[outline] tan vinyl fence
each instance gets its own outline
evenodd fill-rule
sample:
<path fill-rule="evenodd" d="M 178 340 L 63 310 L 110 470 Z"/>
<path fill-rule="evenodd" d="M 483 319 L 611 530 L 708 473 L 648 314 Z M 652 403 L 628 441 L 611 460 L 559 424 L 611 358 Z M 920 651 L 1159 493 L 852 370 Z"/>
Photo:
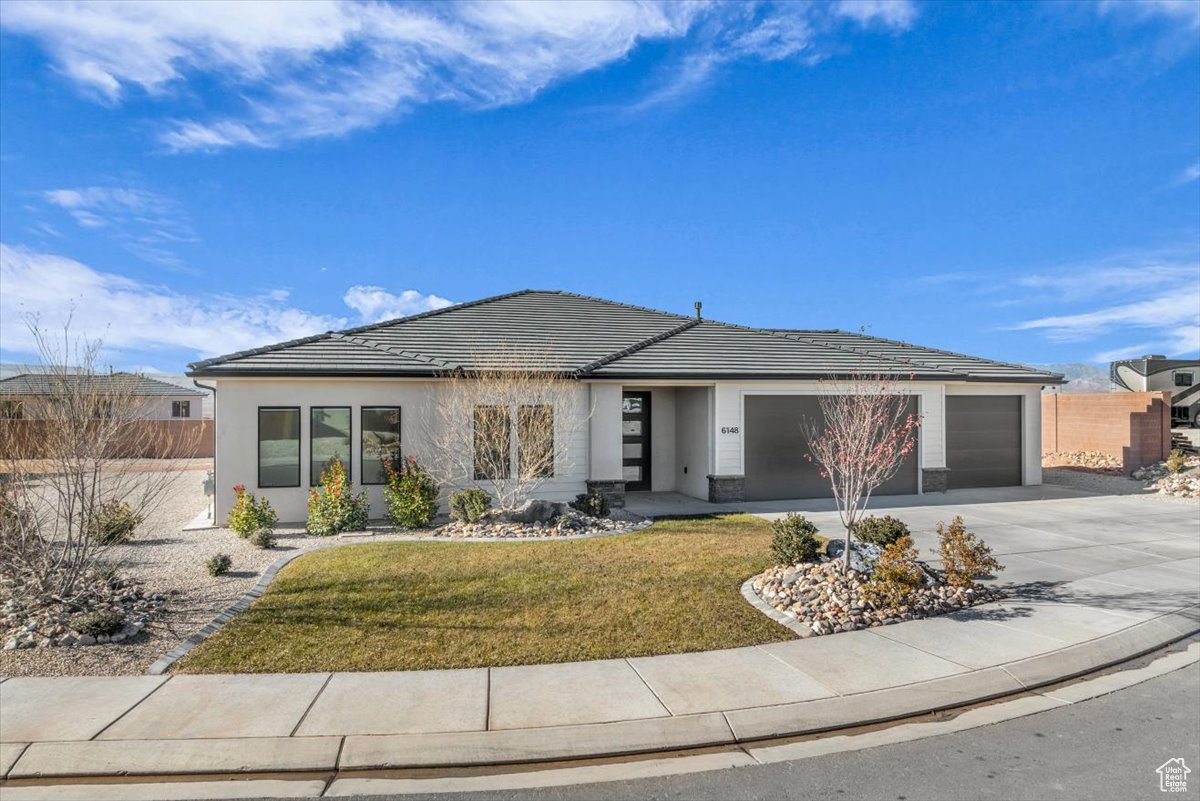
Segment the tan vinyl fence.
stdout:
<path fill-rule="evenodd" d="M 108 455 L 114 458 L 149 458 L 153 459 L 212 458 L 215 452 L 215 423 L 210 419 L 192 420 L 145 420 L 130 424 L 139 428 L 136 432 L 132 432 L 125 443 L 118 440 L 114 445 L 114 452 Z M 0 420 L 0 425 L 7 429 L 0 441 L 16 442 L 22 458 L 38 458 L 46 455 L 38 452 L 37 446 L 45 420 Z M 13 454 L 0 454 L 3 458 Z"/>

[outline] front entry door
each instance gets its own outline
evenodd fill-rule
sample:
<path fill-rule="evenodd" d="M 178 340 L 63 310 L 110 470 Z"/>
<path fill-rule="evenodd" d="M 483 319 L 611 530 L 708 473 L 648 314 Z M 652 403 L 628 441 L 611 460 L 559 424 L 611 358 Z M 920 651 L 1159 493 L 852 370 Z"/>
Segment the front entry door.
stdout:
<path fill-rule="evenodd" d="M 651 397 L 649 392 L 625 392 L 623 396 L 622 417 L 622 453 L 623 475 L 626 491 L 649 491 L 651 487 L 651 456 L 650 407 Z"/>

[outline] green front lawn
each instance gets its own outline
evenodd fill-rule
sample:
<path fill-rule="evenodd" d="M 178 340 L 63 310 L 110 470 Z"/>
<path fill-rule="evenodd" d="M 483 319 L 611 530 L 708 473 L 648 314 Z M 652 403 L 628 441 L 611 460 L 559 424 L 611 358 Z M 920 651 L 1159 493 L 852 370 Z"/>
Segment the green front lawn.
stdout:
<path fill-rule="evenodd" d="M 770 565 L 770 524 L 746 514 L 663 521 L 640 533 L 602 539 L 508 543 L 396 542 L 338 547 L 301 557 L 281 571 L 262 598 L 177 664 L 179 673 L 400 670 L 513 665 L 650 655 L 751 645 L 792 639 L 794 635 L 750 606 L 739 593 L 741 583 Z"/>

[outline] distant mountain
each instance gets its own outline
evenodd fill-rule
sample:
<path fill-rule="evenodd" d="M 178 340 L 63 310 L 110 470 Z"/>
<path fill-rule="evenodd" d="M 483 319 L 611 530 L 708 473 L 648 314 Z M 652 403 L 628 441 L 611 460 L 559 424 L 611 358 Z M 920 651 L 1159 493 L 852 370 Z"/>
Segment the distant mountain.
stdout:
<path fill-rule="evenodd" d="M 1111 390 L 1111 385 L 1108 367 L 1087 363 L 1061 363 L 1030 365 L 1037 368 L 1063 374 L 1068 382 L 1060 388 L 1061 392 L 1107 392 Z"/>

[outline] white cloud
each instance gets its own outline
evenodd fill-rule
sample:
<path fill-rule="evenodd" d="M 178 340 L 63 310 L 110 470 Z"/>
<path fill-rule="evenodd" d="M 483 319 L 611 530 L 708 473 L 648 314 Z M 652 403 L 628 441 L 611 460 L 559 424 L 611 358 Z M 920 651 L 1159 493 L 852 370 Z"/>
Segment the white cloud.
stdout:
<path fill-rule="evenodd" d="M 356 285 L 347 290 L 343 298 L 345 304 L 358 313 L 363 323 L 369 323 L 401 317 L 450 306 L 454 302 L 435 295 L 424 295 L 414 290 L 407 290 L 394 294 L 381 287 L 366 285 Z"/>
<path fill-rule="evenodd" d="M 1188 30 L 1200 30 L 1200 4 L 1194 0 L 1103 0 L 1098 7 L 1102 14 L 1124 15 L 1140 20 L 1161 20 L 1178 24 Z"/>
<path fill-rule="evenodd" d="M 1107 361 L 1134 353 L 1162 352 L 1172 355 L 1189 354 L 1200 350 L 1200 259 L 1194 254 L 1174 259 L 1125 257 L 1126 267 L 1113 266 L 1110 259 L 1091 265 L 1076 265 L 1055 273 L 1033 275 L 1018 279 L 1017 285 L 1039 292 L 1038 299 L 1078 305 L 1086 303 L 1098 308 L 1073 313 L 1043 316 L 1011 325 L 1010 330 L 1037 330 L 1054 342 L 1085 342 L 1104 336 L 1138 337 L 1138 344 L 1122 346 L 1096 355 L 1095 361 Z M 1122 302 L 1102 302 L 1118 297 Z"/>
<path fill-rule="evenodd" d="M 1177 177 L 1176 184 L 1186 184 L 1200 179 L 1200 161 L 1197 161 L 1183 170 Z"/>
<path fill-rule="evenodd" d="M 43 328 L 57 331 L 70 317 L 73 334 L 102 339 L 107 350 L 148 352 L 165 349 L 182 349 L 202 357 L 251 348 L 391 316 L 448 305 L 447 299 L 407 290 L 394 295 L 378 287 L 352 286 L 345 294 L 346 305 L 358 314 L 356 318 L 313 313 L 288 304 L 287 290 L 266 291 L 256 295 L 186 294 L 95 269 L 66 257 L 0 244 L 0 282 L 5 290 L 0 296 L 0 348 L 8 353 L 32 353 L 34 344 L 24 322 L 26 315 L 37 315 Z"/>
<path fill-rule="evenodd" d="M 452 3 L 408 5 L 353 1 L 199 3 L 183 2 L 53 2 L 32 0 L 7 5 L 3 23 L 10 30 L 37 38 L 51 54 L 63 74 L 107 102 L 120 102 L 134 86 L 152 95 L 166 94 L 198 75 L 214 76 L 245 104 L 243 112 L 214 118 L 177 120 L 160 137 L 174 151 L 211 150 L 240 146 L 271 147 L 289 140 L 338 135 L 378 124 L 421 104 L 450 101 L 475 109 L 525 102 L 556 82 L 623 60 L 645 40 L 686 40 L 677 71 L 682 89 L 700 84 L 715 65 L 737 58 L 820 60 L 813 43 L 820 34 L 833 35 L 847 20 L 862 27 L 906 30 L 917 14 L 908 0 L 841 0 L 833 4 L 588 0 L 573 2 L 524 2 L 520 0 L 462 0 Z M 678 88 L 655 91 L 664 97 L 681 94 Z"/>
<path fill-rule="evenodd" d="M 178 244 L 197 242 L 197 237 L 188 220 L 175 201 L 159 194 L 135 188 L 107 186 L 49 189 L 41 193 L 46 202 L 67 212 L 80 226 L 90 229 L 105 229 L 131 252 L 149 263 L 175 268 L 183 268 L 183 261 L 174 250 Z"/>

